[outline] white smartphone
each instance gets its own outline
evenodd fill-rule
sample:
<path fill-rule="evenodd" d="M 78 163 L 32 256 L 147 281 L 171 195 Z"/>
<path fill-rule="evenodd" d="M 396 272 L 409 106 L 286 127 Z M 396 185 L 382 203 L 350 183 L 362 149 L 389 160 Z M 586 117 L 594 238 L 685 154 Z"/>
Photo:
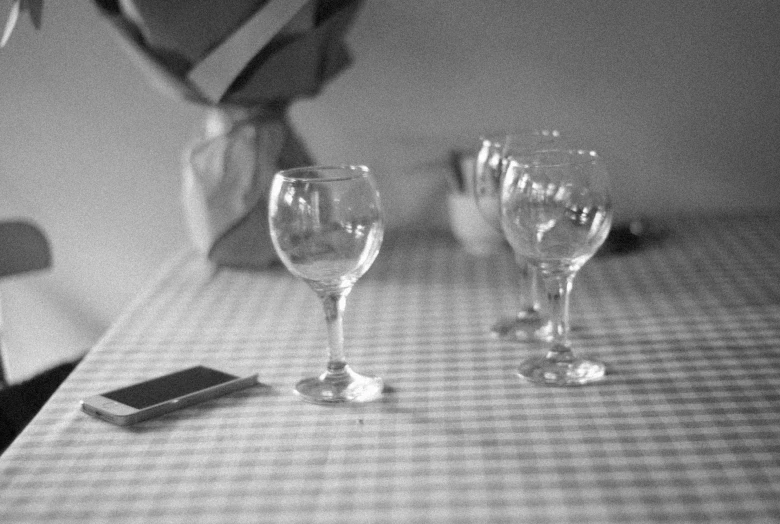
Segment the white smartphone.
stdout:
<path fill-rule="evenodd" d="M 100 419 L 119 425 L 126 426 L 257 384 L 257 373 L 241 377 L 204 366 L 197 366 L 91 397 L 81 400 L 81 406 L 83 411 Z"/>

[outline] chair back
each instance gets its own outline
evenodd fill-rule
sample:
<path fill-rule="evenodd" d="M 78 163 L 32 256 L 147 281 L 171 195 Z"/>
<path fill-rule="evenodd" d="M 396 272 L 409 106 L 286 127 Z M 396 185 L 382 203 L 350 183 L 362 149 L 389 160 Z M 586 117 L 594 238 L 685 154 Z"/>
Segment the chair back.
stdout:
<path fill-rule="evenodd" d="M 43 231 L 33 223 L 21 220 L 0 222 L 0 278 L 13 275 L 49 268 L 53 264 L 49 242 Z"/>
<path fill-rule="evenodd" d="M 50 245 L 45 233 L 36 225 L 28 221 L 20 220 L 0 221 L 0 278 L 51 268 L 52 260 Z M 4 387 L 6 380 L 3 363 L 5 356 L 3 350 L 3 339 L 2 305 L 0 296 L 0 388 Z"/>

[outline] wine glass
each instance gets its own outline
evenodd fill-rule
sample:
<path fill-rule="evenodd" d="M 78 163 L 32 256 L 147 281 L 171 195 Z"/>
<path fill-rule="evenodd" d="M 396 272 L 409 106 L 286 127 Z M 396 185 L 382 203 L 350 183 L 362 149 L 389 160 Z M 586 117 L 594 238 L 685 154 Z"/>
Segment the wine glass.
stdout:
<path fill-rule="evenodd" d="M 289 271 L 306 282 L 322 301 L 328 330 L 328 359 L 326 371 L 317 377 L 303 379 L 296 385 L 295 392 L 304 400 L 315 403 L 369 402 L 382 396 L 383 382 L 381 378 L 358 374 L 347 365 L 344 352 L 343 315 L 347 296 L 355 283 L 369 268 L 378 254 L 383 237 L 384 221 L 378 190 L 370 170 L 364 166 L 310 166 L 280 171 L 273 177 L 269 201 L 269 220 L 272 242 L 280 258 Z"/>
<path fill-rule="evenodd" d="M 501 192 L 501 222 L 508 240 L 515 251 L 540 271 L 547 295 L 552 326 L 551 346 L 546 355 L 529 359 L 520 364 L 519 374 L 530 381 L 555 386 L 581 385 L 601 379 L 605 373 L 604 363 L 582 359 L 573 354 L 569 341 L 569 299 L 574 277 L 579 269 L 591 258 L 606 238 L 612 222 L 612 212 L 607 171 L 600 157 L 593 151 L 569 149 L 548 149 L 534 152 L 522 157 L 507 157 Z"/>
<path fill-rule="evenodd" d="M 502 232 L 500 206 L 501 177 L 506 164 L 505 160 L 508 155 L 518 157 L 541 148 L 547 148 L 563 143 L 560 134 L 557 130 L 523 130 L 501 135 L 483 137 L 476 161 L 472 186 L 475 200 L 480 213 L 487 222 L 497 230 Z M 543 314 L 539 297 L 539 275 L 535 268 L 520 256 L 515 254 L 519 270 L 520 307 L 516 315 L 501 318 L 491 326 L 490 333 L 497 338 L 515 340 L 548 340 L 551 333 L 550 324 Z"/>

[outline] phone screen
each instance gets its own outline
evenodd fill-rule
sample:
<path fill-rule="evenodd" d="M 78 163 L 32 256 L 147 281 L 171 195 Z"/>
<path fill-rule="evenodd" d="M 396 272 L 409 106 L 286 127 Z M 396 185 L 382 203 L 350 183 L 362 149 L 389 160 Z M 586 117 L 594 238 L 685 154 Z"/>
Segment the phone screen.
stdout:
<path fill-rule="evenodd" d="M 102 394 L 102 396 L 137 409 L 142 409 L 204 389 L 237 379 L 236 376 L 201 366 L 197 366 L 168 375 Z"/>

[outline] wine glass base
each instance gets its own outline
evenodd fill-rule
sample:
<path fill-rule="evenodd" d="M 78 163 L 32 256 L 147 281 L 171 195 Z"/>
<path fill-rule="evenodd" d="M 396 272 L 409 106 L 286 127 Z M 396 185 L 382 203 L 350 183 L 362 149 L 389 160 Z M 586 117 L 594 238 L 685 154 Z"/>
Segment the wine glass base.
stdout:
<path fill-rule="evenodd" d="M 316 404 L 355 403 L 369 402 L 381 398 L 384 387 L 383 380 L 379 377 L 364 376 L 351 370 L 348 365 L 343 370 L 335 373 L 328 371 L 318 377 L 314 377 L 301 380 L 295 387 L 295 392 L 302 400 Z"/>
<path fill-rule="evenodd" d="M 492 337 L 504 340 L 510 340 L 527 341 L 531 340 L 542 341 L 549 341 L 552 336 L 552 327 L 549 321 L 542 316 L 538 311 L 533 310 L 519 312 L 515 317 L 507 317 L 500 319 L 491 327 L 490 332 Z"/>
<path fill-rule="evenodd" d="M 575 357 L 558 359 L 554 356 L 547 356 L 528 359 L 521 364 L 518 372 L 521 377 L 535 383 L 553 386 L 576 386 L 583 385 L 601 380 L 607 371 L 604 364 L 600 362 L 587 360 Z"/>

